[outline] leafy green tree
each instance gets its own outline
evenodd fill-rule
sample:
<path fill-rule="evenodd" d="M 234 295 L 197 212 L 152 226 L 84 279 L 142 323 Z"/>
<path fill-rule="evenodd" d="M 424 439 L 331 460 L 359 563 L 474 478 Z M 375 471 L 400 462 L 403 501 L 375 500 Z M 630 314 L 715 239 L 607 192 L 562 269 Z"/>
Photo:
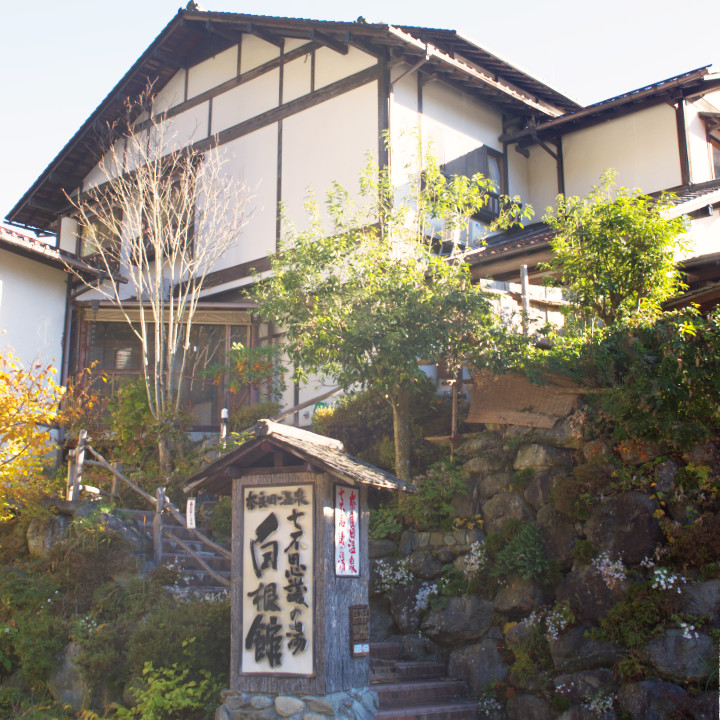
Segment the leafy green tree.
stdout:
<path fill-rule="evenodd" d="M 656 313 L 662 301 L 674 295 L 681 287 L 676 261 L 679 250 L 684 248 L 683 236 L 685 225 L 682 217 L 669 217 L 668 211 L 673 206 L 669 197 L 652 198 L 638 191 L 615 186 L 613 170 L 602 176 L 599 184 L 584 198 L 559 196 L 556 210 L 550 209 L 543 220 L 558 232 L 552 243 L 553 257 L 547 266 L 559 273 L 559 282 L 567 287 L 572 301 L 577 304 L 585 321 L 591 323 L 597 318 L 608 326 L 620 318 L 645 312 Z"/>
<path fill-rule="evenodd" d="M 433 362 L 445 359 L 457 368 L 469 344 L 477 343 L 493 319 L 487 295 L 473 283 L 455 242 L 472 215 L 486 205 L 493 184 L 483 176 L 446 178 L 433 158 L 425 157 L 421 172 L 409 172 L 412 181 L 404 197 L 391 183 L 388 171 L 370 163 L 361 179 L 359 204 L 353 203 L 347 191 L 335 183 L 327 194 L 324 219 L 316 200 L 308 202 L 309 226 L 303 230 L 290 226 L 280 252 L 273 259 L 272 276 L 259 290 L 261 315 L 285 328 L 288 355 L 294 364 L 296 377 L 303 378 L 312 373 L 332 377 L 346 389 L 365 387 L 380 391 L 392 408 L 396 473 L 405 479 L 409 473 L 410 445 L 410 404 L 414 389 L 423 376 L 418 360 Z M 507 199 L 501 221 L 509 224 L 518 212 L 518 202 Z M 456 247 L 448 260 L 434 253 L 440 242 Z"/>

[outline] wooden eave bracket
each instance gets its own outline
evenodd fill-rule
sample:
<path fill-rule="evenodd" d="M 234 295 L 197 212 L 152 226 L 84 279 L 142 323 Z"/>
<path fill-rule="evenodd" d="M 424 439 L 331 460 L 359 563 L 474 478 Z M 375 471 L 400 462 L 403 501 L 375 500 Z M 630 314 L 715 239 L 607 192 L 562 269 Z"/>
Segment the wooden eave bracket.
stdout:
<path fill-rule="evenodd" d="M 340 54 L 347 55 L 349 51 L 349 47 L 347 43 L 338 41 L 326 34 L 313 29 L 310 33 L 310 39 L 319 42 Z"/>
<path fill-rule="evenodd" d="M 245 25 L 245 33 L 252 34 L 268 43 L 276 46 L 282 51 L 284 44 L 284 39 L 272 33 L 257 27 L 257 25 L 253 23 L 249 23 Z"/>

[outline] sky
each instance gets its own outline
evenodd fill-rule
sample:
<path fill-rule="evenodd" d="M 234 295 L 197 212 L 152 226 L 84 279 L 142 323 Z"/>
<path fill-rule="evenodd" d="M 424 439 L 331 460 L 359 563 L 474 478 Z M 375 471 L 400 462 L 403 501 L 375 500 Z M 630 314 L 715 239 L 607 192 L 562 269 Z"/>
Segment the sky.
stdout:
<path fill-rule="evenodd" d="M 206 10 L 350 21 L 362 16 L 369 22 L 452 29 L 583 104 L 587 105 L 708 64 L 720 72 L 720 44 L 717 39 L 718 0 L 607 0 L 519 0 L 492 3 L 475 0 L 302 0 L 201 0 Z M 5 216 L 127 70 L 177 12 L 179 0 L 2 0 L 0 6 L 3 30 L 0 55 L 0 217 Z"/>

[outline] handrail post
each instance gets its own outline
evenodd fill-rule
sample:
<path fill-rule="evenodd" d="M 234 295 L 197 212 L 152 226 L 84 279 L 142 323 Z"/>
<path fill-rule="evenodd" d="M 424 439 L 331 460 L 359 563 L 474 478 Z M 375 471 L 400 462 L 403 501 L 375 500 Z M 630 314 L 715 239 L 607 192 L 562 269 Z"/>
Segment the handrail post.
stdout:
<path fill-rule="evenodd" d="M 66 501 L 71 501 L 73 492 L 75 469 L 75 458 L 76 450 L 71 448 L 68 453 L 67 473 L 66 496 Z"/>
<path fill-rule="evenodd" d="M 156 566 L 160 566 L 162 559 L 162 515 L 165 504 L 165 487 L 158 487 L 156 490 L 156 501 L 155 514 L 153 520 L 153 539 L 154 559 Z"/>
<path fill-rule="evenodd" d="M 79 499 L 80 490 L 80 486 L 82 482 L 83 469 L 86 443 L 87 439 L 87 430 L 84 429 L 80 431 L 75 456 L 73 477 L 73 481 L 71 490 L 69 500 L 75 501 Z"/>

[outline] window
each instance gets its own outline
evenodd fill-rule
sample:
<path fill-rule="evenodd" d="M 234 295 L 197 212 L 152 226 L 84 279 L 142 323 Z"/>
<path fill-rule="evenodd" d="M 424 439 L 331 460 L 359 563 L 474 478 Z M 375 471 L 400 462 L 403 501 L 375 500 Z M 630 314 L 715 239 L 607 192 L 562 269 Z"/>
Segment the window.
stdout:
<path fill-rule="evenodd" d="M 119 231 L 122 226 L 123 214 L 119 208 L 113 208 L 111 212 L 103 213 L 89 218 L 89 222 L 82 224 L 80 239 L 80 255 L 87 262 L 95 267 L 104 268 L 103 254 L 111 268 L 119 266 L 121 244 Z"/>
<path fill-rule="evenodd" d="M 447 176 L 462 175 L 470 178 L 476 174 L 480 173 L 492 182 L 495 188 L 495 192 L 491 193 L 487 205 L 472 218 L 481 222 L 491 222 L 498 217 L 500 210 L 499 197 L 507 191 L 504 186 L 505 168 L 505 160 L 503 154 L 486 146 L 482 146 L 466 154 L 448 162 L 443 167 L 443 171 Z"/>

